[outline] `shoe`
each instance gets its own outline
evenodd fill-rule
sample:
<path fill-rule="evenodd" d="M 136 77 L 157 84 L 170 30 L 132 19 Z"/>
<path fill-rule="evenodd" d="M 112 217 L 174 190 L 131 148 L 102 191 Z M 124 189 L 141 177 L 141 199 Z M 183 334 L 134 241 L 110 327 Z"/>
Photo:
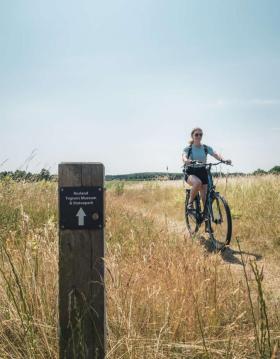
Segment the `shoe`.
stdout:
<path fill-rule="evenodd" d="M 197 219 L 197 212 L 195 208 L 194 208 L 192 204 L 191 204 L 187 206 L 187 211 L 188 215 L 192 216 L 196 221 Z"/>
<path fill-rule="evenodd" d="M 187 206 L 187 211 L 190 213 L 196 212 L 195 208 L 193 207 L 193 203 L 189 204 Z"/>

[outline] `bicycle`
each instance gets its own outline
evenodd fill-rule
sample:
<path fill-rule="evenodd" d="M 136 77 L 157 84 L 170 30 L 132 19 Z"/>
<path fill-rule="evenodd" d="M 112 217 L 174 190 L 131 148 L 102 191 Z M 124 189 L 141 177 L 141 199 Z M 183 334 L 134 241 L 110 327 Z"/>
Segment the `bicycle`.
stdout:
<path fill-rule="evenodd" d="M 223 160 L 216 163 L 211 163 L 203 164 L 197 161 L 192 161 L 190 165 L 199 164 L 205 166 L 208 174 L 208 187 L 206 197 L 206 201 L 203 212 L 201 209 L 200 198 L 200 194 L 198 193 L 195 198 L 193 204 L 194 209 L 190 210 L 187 208 L 189 201 L 190 193 L 191 189 L 186 189 L 185 214 L 186 224 L 190 234 L 193 237 L 198 231 L 203 222 L 205 225 L 205 229 L 209 234 L 210 239 L 213 241 L 217 250 L 221 250 L 225 248 L 225 246 L 229 245 L 232 237 L 232 219 L 230 209 L 228 204 L 224 197 L 220 193 L 216 191 L 216 187 L 213 182 L 213 177 L 211 171 L 212 167 L 222 163 L 229 164 Z M 184 173 L 186 172 L 187 168 L 185 165 L 184 169 Z"/>

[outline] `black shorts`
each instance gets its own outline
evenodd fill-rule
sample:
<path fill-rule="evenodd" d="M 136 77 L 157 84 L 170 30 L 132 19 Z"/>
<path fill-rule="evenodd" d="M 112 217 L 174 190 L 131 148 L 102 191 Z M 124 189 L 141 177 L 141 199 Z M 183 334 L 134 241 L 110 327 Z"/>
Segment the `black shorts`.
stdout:
<path fill-rule="evenodd" d="M 188 167 L 185 173 L 185 181 L 187 181 L 189 176 L 192 175 L 194 175 L 199 178 L 204 185 L 208 184 L 208 176 L 207 171 L 205 167 Z"/>

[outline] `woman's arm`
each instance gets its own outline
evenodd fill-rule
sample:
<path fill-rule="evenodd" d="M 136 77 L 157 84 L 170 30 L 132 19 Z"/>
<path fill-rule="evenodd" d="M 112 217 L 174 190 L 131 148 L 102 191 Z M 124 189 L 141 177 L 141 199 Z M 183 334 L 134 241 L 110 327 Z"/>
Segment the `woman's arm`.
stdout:
<path fill-rule="evenodd" d="M 182 159 L 185 165 L 186 164 L 190 164 L 192 160 L 190 158 L 189 160 L 186 153 L 183 153 L 182 155 Z"/>
<path fill-rule="evenodd" d="M 230 160 L 226 160 L 220 155 L 216 152 L 213 152 L 212 156 L 218 160 L 219 161 L 223 161 L 228 163 L 230 164 L 233 162 Z"/>

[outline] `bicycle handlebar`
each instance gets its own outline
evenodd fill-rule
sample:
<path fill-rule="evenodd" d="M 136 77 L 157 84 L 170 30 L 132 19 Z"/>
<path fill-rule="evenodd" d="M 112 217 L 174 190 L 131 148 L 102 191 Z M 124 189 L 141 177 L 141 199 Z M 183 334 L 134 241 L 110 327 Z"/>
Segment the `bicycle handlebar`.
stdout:
<path fill-rule="evenodd" d="M 215 163 L 206 163 L 198 161 L 193 160 L 193 161 L 190 162 L 190 164 L 185 164 L 184 167 L 187 166 L 191 166 L 197 164 L 201 165 L 206 167 L 206 166 L 210 167 L 220 165 L 218 164 L 222 164 L 231 165 L 232 167 L 231 163 L 228 162 L 230 161 L 224 161 L 222 160 Z"/>

